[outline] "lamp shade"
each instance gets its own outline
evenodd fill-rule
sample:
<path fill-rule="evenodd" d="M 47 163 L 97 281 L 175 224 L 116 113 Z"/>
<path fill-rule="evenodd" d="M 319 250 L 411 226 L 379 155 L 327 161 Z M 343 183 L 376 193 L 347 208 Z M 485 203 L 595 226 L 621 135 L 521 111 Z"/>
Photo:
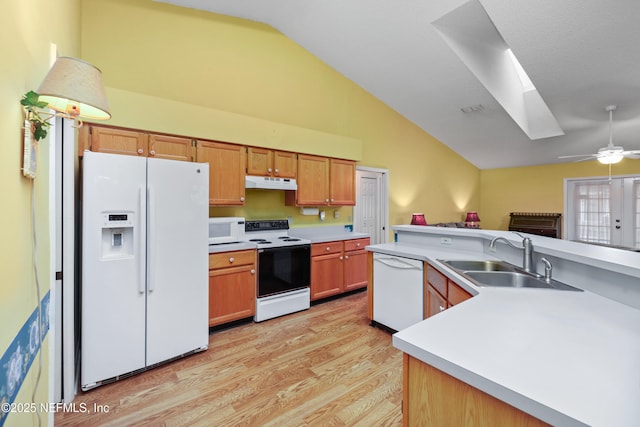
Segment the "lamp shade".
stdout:
<path fill-rule="evenodd" d="M 465 221 L 467 227 L 477 227 L 479 222 L 480 222 L 480 219 L 476 211 L 469 211 L 471 212 L 467 212 L 466 216 Z"/>
<path fill-rule="evenodd" d="M 48 103 L 48 107 L 60 112 L 68 114 L 73 117 L 101 120 L 106 120 L 111 117 L 100 70 L 87 62 L 75 58 L 59 57 L 49 71 L 38 90 L 39 100 Z"/>
<path fill-rule="evenodd" d="M 414 225 L 421 225 L 426 226 L 427 224 L 425 216 L 423 213 L 413 213 L 412 216 L 411 223 L 409 224 Z"/>

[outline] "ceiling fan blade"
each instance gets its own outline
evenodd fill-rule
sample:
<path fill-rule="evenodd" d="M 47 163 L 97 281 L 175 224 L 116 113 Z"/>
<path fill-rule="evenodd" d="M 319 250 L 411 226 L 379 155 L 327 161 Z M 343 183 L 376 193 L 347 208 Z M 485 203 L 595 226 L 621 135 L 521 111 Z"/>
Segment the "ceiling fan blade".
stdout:
<path fill-rule="evenodd" d="M 595 158 L 598 156 L 595 154 L 580 154 L 578 155 L 572 155 L 558 156 L 559 159 L 567 158 L 584 157 Z"/>

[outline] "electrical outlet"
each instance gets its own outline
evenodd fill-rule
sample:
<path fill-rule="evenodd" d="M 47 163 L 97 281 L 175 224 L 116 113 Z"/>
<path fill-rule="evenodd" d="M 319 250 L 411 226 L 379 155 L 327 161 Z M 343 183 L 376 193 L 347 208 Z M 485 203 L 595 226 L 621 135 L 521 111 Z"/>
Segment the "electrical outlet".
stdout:
<path fill-rule="evenodd" d="M 444 245 L 448 245 L 452 244 L 452 239 L 447 237 L 443 237 L 440 239 L 440 243 Z"/>

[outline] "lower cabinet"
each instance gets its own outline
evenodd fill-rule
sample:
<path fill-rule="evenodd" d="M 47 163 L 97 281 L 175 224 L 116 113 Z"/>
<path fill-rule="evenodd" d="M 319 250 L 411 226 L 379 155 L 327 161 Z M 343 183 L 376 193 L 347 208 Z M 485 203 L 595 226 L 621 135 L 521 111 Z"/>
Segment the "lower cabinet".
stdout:
<path fill-rule="evenodd" d="M 464 301 L 472 297 L 472 295 L 427 263 L 425 263 L 425 269 L 426 273 L 424 277 L 424 318 L 427 318 Z"/>
<path fill-rule="evenodd" d="M 549 425 L 542 421 L 421 361 L 405 353 L 403 357 L 403 426 L 461 426 L 465 425 L 484 426 L 532 427 Z"/>
<path fill-rule="evenodd" d="M 256 295 L 256 250 L 251 250 L 218 253 L 209 255 L 209 326 L 214 326 L 249 317 L 255 315 Z"/>
<path fill-rule="evenodd" d="M 312 244 L 311 254 L 311 300 L 317 300 L 368 286 L 368 267 L 367 252 L 364 248 L 369 244 L 370 238 L 363 238 Z"/>

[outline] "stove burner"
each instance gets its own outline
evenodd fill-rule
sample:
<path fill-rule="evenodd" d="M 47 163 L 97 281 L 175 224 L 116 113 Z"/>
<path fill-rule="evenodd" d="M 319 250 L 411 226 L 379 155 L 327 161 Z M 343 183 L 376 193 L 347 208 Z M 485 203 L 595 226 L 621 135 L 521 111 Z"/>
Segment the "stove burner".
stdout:
<path fill-rule="evenodd" d="M 283 241 L 290 242 L 296 241 L 300 241 L 300 239 L 298 238 L 283 238 Z"/>
<path fill-rule="evenodd" d="M 264 243 L 268 241 L 266 239 L 256 238 L 255 239 L 251 239 L 248 241 L 253 242 Z"/>
<path fill-rule="evenodd" d="M 256 243 L 260 244 L 271 244 L 272 242 L 262 239 L 259 239 L 261 240 Z"/>

